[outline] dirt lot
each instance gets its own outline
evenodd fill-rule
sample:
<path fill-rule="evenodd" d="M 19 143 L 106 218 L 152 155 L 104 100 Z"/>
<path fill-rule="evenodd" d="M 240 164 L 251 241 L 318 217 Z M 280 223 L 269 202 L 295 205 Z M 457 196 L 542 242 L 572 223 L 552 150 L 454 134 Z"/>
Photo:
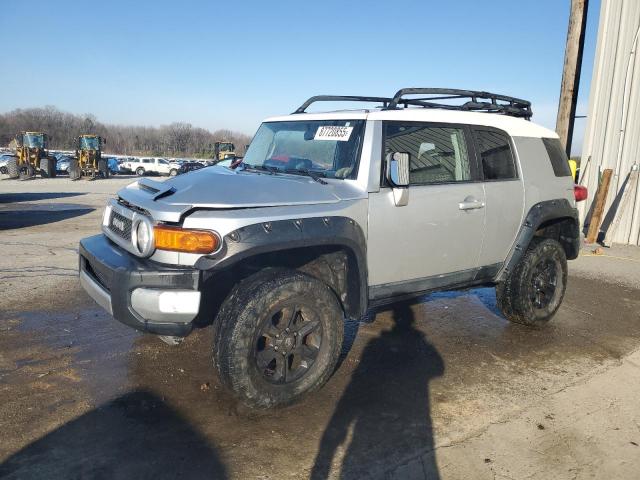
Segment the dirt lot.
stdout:
<path fill-rule="evenodd" d="M 327 386 L 300 404 L 280 411 L 254 412 L 239 406 L 219 385 L 210 360 L 211 329 L 198 330 L 176 348 L 122 326 L 97 307 L 79 287 L 76 275 L 78 239 L 98 232 L 102 207 L 109 196 L 131 179 L 73 183 L 64 178 L 24 182 L 0 180 L 0 456 L 0 478 L 202 478 L 281 479 L 288 478 L 509 479 L 638 478 L 640 464 L 640 255 L 637 249 L 607 249 L 604 256 L 586 255 L 570 265 L 571 276 L 565 302 L 551 326 L 537 331 L 509 324 L 497 313 L 493 289 L 479 289 L 461 293 L 441 293 L 371 314 L 365 322 L 348 324 L 343 362 Z"/>

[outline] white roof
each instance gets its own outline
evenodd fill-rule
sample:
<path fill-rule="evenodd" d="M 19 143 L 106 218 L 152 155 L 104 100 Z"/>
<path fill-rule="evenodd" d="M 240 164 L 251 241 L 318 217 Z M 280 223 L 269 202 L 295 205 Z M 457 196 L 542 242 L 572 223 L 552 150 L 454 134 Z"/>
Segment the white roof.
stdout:
<path fill-rule="evenodd" d="M 503 130 L 512 136 L 518 136 L 542 138 L 558 138 L 556 132 L 526 120 L 501 114 L 478 112 L 470 112 L 432 108 L 425 108 L 416 107 L 393 110 L 344 110 L 329 112 L 293 114 L 268 118 L 264 122 L 287 121 L 304 121 L 308 120 L 349 119 L 388 120 L 451 123 L 485 126 L 493 127 Z"/>

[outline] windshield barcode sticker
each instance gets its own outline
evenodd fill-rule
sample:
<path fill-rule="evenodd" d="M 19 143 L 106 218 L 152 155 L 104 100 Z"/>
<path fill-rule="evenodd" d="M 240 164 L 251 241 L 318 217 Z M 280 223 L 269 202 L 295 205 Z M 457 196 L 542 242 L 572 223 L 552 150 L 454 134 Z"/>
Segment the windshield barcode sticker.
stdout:
<path fill-rule="evenodd" d="M 352 132 L 353 128 L 352 126 L 319 126 L 314 137 L 314 140 L 320 140 L 343 141 L 348 141 Z"/>

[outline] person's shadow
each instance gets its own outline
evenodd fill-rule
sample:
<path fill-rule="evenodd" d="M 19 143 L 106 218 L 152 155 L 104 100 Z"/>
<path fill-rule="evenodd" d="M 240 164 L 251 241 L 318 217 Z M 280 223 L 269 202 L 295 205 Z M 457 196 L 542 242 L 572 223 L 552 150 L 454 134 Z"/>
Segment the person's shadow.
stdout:
<path fill-rule="evenodd" d="M 387 475 L 402 477 L 409 474 L 407 468 L 411 471 L 410 477 L 435 479 L 439 476 L 433 452 L 434 443 L 430 413 L 429 382 L 444 373 L 444 363 L 438 352 L 425 338 L 423 333 L 414 328 L 414 315 L 408 303 L 394 305 L 393 314 L 394 326 L 366 345 L 360 361 L 323 435 L 311 474 L 312 480 L 328 478 L 332 471 L 340 471 L 340 478 L 357 478 Z M 336 465 L 336 455 L 344 452 L 341 466 Z M 395 473 L 404 468 L 405 474 Z"/>

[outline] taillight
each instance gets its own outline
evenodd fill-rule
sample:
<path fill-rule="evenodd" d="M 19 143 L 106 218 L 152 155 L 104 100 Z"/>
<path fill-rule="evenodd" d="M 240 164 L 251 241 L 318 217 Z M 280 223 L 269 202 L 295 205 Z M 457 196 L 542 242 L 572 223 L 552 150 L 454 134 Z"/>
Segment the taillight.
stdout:
<path fill-rule="evenodd" d="M 587 199 L 588 195 L 588 190 L 586 187 L 579 185 L 574 185 L 574 193 L 575 201 L 578 202 L 582 201 Z"/>

